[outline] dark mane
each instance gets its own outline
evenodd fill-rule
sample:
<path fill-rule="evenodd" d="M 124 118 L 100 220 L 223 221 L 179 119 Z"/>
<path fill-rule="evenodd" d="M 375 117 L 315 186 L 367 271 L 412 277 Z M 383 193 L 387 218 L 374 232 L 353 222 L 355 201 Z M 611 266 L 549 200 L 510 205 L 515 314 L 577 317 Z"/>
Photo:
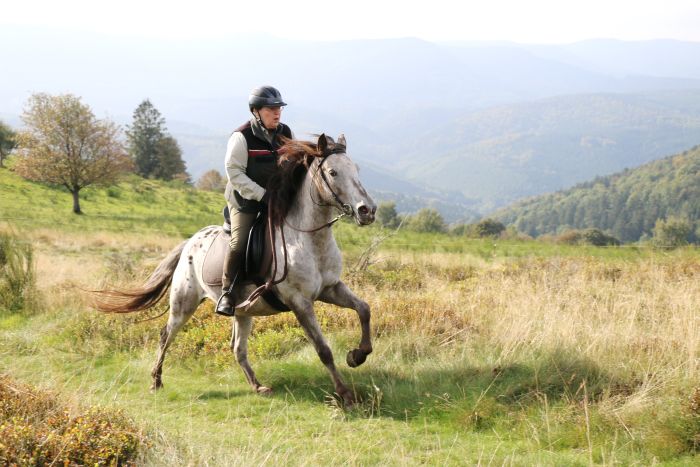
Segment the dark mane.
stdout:
<path fill-rule="evenodd" d="M 269 181 L 267 186 L 268 200 L 268 207 L 273 225 L 281 225 L 289 210 L 300 186 L 314 158 L 322 156 L 314 143 L 305 141 L 282 138 L 283 146 L 278 150 L 280 157 L 278 162 L 279 168 Z"/>
<path fill-rule="evenodd" d="M 322 153 L 317 144 L 311 142 L 285 138 L 280 138 L 283 144 L 278 151 L 280 155 L 278 162 L 279 168 L 268 182 L 267 190 L 268 196 L 268 208 L 272 222 L 276 226 L 281 225 L 288 213 L 290 208 L 314 158 L 323 158 L 335 153 L 345 153 L 346 149 L 345 145 L 337 143 L 331 138 L 324 135 L 320 135 L 325 145 Z"/>

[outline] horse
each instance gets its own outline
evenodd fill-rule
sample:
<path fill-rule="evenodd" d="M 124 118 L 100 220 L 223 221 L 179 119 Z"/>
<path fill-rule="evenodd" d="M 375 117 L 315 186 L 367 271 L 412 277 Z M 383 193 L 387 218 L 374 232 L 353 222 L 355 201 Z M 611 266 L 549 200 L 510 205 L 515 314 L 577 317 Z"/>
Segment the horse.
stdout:
<path fill-rule="evenodd" d="M 356 397 L 343 382 L 334 362 L 333 354 L 322 333 L 314 309 L 314 302 L 318 300 L 357 311 L 361 326 L 361 337 L 358 347 L 348 352 L 346 362 L 352 368 L 361 365 L 372 352 L 370 329 L 370 307 L 341 280 L 342 258 L 330 226 L 341 216 L 351 216 L 360 227 L 371 224 L 375 220 L 376 205 L 359 180 L 357 167 L 347 154 L 345 137 L 341 134 L 336 141 L 322 133 L 316 143 L 285 139 L 279 151 L 279 170 L 268 189 L 269 219 L 267 245 L 273 251 L 263 288 L 271 290 L 293 313 L 330 374 L 336 393 L 345 405 L 353 405 Z M 157 357 L 151 373 L 153 391 L 162 388 L 162 368 L 167 350 L 178 332 L 194 313 L 204 299 L 215 301 L 221 296 L 221 286 L 208 285 L 202 278 L 202 266 L 213 238 L 221 232 L 222 226 L 207 226 L 173 249 L 162 261 L 141 287 L 131 290 L 98 290 L 92 305 L 101 312 L 126 313 L 152 308 L 170 289 L 168 322 L 161 330 Z M 259 394 L 270 394 L 273 388 L 260 384 L 247 358 L 247 340 L 251 333 L 254 317 L 272 315 L 280 312 L 257 294 L 255 284 L 245 283 L 235 284 L 235 297 L 250 297 L 235 307 L 230 346 L 252 389 Z M 342 213 L 334 217 L 337 209 Z"/>

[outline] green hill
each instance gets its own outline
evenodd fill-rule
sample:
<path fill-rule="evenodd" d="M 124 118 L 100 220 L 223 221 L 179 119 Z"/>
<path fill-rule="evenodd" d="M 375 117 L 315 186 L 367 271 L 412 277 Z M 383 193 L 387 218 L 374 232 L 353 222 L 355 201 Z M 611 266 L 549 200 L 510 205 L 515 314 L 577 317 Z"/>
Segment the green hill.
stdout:
<path fill-rule="evenodd" d="M 672 216 L 688 219 L 695 228 L 700 217 L 700 145 L 682 153 L 649 163 L 638 168 L 621 172 L 607 177 L 598 177 L 592 181 L 580 184 L 570 189 L 525 200 L 497 212 L 492 216 L 505 223 L 514 225 L 518 230 L 534 236 L 562 231 L 567 228 L 587 228 L 596 227 L 607 231 L 623 241 L 635 241 L 651 232 L 657 219 Z"/>
<path fill-rule="evenodd" d="M 0 222 L 6 222 L 21 228 L 27 227 L 57 229 L 69 231 L 137 231 L 182 236 L 192 234 L 204 226 L 221 222 L 221 210 L 225 203 L 222 194 L 197 190 L 180 182 L 165 182 L 157 180 L 146 180 L 133 174 L 117 185 L 105 188 L 89 187 L 80 191 L 81 208 L 85 214 L 77 215 L 72 213 L 72 195 L 62 187 L 54 187 L 26 181 L 8 169 L 0 169 Z"/>

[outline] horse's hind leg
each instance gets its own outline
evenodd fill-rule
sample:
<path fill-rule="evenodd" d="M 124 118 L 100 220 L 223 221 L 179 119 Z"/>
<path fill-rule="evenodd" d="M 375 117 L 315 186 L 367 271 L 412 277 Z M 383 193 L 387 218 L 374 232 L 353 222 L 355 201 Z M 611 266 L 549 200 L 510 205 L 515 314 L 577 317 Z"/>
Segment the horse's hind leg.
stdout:
<path fill-rule="evenodd" d="M 233 323 L 231 343 L 231 349 L 244 372 L 246 378 L 255 391 L 260 394 L 268 394 L 272 392 L 272 389 L 261 385 L 257 379 L 254 372 L 247 359 L 247 348 L 248 338 L 252 330 L 252 317 L 236 315 Z"/>
<path fill-rule="evenodd" d="M 176 335 L 193 314 L 196 310 L 200 302 L 200 297 L 193 292 L 194 288 L 186 284 L 172 289 L 170 295 L 170 312 L 167 324 L 161 329 L 160 338 L 160 343 L 156 362 L 152 370 L 151 374 L 153 381 L 151 389 L 156 390 L 163 387 L 162 378 L 162 367 L 167 349 L 173 341 Z"/>
<path fill-rule="evenodd" d="M 360 321 L 362 334 L 359 347 L 348 352 L 346 360 L 349 366 L 354 368 L 364 363 L 367 357 L 372 351 L 372 347 L 370 329 L 370 318 L 371 314 L 369 305 L 354 294 L 344 282 L 340 281 L 333 286 L 326 288 L 319 297 L 322 301 L 336 305 L 341 307 L 354 309 L 357 313 Z"/>

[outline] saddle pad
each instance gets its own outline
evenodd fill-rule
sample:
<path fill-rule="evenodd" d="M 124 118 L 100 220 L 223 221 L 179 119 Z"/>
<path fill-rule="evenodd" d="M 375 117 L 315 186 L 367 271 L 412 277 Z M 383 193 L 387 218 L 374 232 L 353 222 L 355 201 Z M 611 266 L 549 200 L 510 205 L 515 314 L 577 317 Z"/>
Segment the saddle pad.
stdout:
<path fill-rule="evenodd" d="M 213 239 L 210 244 L 202 266 L 202 278 L 205 284 L 212 286 L 222 286 L 223 264 L 226 252 L 229 247 L 230 235 L 220 231 Z"/>

